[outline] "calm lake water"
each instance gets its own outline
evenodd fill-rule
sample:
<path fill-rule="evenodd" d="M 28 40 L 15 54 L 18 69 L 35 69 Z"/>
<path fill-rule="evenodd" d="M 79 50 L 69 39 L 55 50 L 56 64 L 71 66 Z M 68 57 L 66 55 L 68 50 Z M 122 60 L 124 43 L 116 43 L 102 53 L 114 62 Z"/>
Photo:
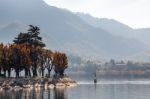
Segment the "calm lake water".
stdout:
<path fill-rule="evenodd" d="M 0 91 L 0 99 L 150 99 L 150 81 L 103 81 L 96 85 L 95 85 L 91 83 L 80 82 L 77 87 L 72 88 L 58 89 L 40 89 L 29 90 L 13 91 Z"/>

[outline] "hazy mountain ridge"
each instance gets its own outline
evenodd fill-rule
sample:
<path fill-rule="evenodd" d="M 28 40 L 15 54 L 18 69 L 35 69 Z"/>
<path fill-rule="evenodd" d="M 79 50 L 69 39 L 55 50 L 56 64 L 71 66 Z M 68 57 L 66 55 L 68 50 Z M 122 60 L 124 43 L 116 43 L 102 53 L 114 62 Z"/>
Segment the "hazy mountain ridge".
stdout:
<path fill-rule="evenodd" d="M 10 41 L 10 38 L 13 39 L 13 37 L 17 36 L 18 33 L 24 31 L 24 26 L 31 24 L 39 26 L 41 29 L 41 34 L 43 38 L 46 43 L 47 47 L 51 49 L 64 51 L 68 53 L 71 53 L 76 54 L 82 56 L 91 56 L 110 57 L 114 57 L 112 58 L 120 57 L 124 57 L 128 56 L 133 55 L 142 51 L 145 50 L 145 45 L 140 42 L 133 39 L 129 38 L 120 37 L 120 35 L 115 35 L 111 33 L 112 32 L 103 28 L 93 26 L 75 14 L 66 10 L 57 8 L 55 7 L 49 6 L 41 0 L 25 0 L 27 1 L 19 0 L 11 0 L 12 3 L 10 3 L 10 0 L 1 0 L 0 3 L 0 11 L 1 15 L 0 18 L 0 22 L 1 26 L 4 24 L 9 23 L 11 24 L 15 22 L 15 21 L 20 22 L 21 25 L 6 26 L 4 30 L 4 28 L 0 28 L 0 40 L 4 42 Z M 14 23 L 17 24 L 19 23 Z"/>
<path fill-rule="evenodd" d="M 149 44 L 150 40 L 150 37 L 149 39 L 150 35 L 150 28 L 140 28 L 142 29 L 137 29 L 133 32 L 136 33 L 135 38 L 139 39 L 141 41 L 150 46 L 150 42 Z"/>
<path fill-rule="evenodd" d="M 109 32 L 115 35 L 124 37 L 133 38 L 131 37 L 135 34 L 131 33 L 132 32 L 135 30 L 130 27 L 124 24 L 119 22 L 119 21 L 113 19 L 103 18 L 97 18 L 92 16 L 88 14 L 80 13 L 76 13 L 77 15 L 78 16 L 91 25 L 95 27 L 101 28 L 108 31 Z"/>
<path fill-rule="evenodd" d="M 88 14 L 80 13 L 76 13 L 77 15 L 78 16 L 91 25 L 95 27 L 98 27 L 110 32 L 111 34 L 120 36 L 125 38 L 129 38 L 136 39 L 150 46 L 150 44 L 147 42 L 150 42 L 149 38 L 148 38 L 150 35 L 150 28 L 144 28 L 138 29 L 134 29 L 124 24 L 119 22 L 119 21 L 113 19 L 101 18 L 97 18 L 92 16 Z"/>

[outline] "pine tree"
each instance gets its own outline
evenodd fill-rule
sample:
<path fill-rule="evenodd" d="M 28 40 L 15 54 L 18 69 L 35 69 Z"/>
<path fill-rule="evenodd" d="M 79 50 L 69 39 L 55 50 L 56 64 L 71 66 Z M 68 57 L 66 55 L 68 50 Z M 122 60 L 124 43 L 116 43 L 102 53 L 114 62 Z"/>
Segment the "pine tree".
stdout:
<path fill-rule="evenodd" d="M 40 31 L 39 27 L 31 25 L 29 25 L 29 29 L 28 29 L 27 33 L 22 33 L 22 32 L 15 38 L 16 39 L 12 41 L 16 44 L 23 44 L 36 47 L 45 47 L 45 45 L 42 41 L 42 37 L 38 36 L 40 35 Z"/>

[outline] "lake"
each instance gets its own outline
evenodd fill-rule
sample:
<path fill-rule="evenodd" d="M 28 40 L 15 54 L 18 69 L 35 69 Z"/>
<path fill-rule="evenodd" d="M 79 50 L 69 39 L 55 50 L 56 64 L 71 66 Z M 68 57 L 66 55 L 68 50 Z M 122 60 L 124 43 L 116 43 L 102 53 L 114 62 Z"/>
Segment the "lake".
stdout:
<path fill-rule="evenodd" d="M 33 90 L 27 89 L 19 91 L 0 91 L 0 99 L 150 99 L 150 81 L 102 81 L 97 84 L 96 85 L 91 82 L 80 82 L 79 81 L 78 86 L 72 88 L 58 89 L 35 89 Z"/>

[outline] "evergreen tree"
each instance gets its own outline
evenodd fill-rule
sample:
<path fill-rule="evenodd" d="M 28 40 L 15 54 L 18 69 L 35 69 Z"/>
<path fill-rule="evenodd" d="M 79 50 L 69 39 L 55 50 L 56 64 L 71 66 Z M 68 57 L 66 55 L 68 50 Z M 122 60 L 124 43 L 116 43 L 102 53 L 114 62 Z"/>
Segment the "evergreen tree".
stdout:
<path fill-rule="evenodd" d="M 30 46 L 39 47 L 37 46 L 41 47 L 45 47 L 45 45 L 42 41 L 42 37 L 38 36 L 40 35 L 40 31 L 39 27 L 31 25 L 29 25 L 29 29 L 28 29 L 27 33 L 21 33 L 17 36 L 19 37 L 14 38 L 16 39 L 12 41 L 16 44 L 25 44 Z"/>

